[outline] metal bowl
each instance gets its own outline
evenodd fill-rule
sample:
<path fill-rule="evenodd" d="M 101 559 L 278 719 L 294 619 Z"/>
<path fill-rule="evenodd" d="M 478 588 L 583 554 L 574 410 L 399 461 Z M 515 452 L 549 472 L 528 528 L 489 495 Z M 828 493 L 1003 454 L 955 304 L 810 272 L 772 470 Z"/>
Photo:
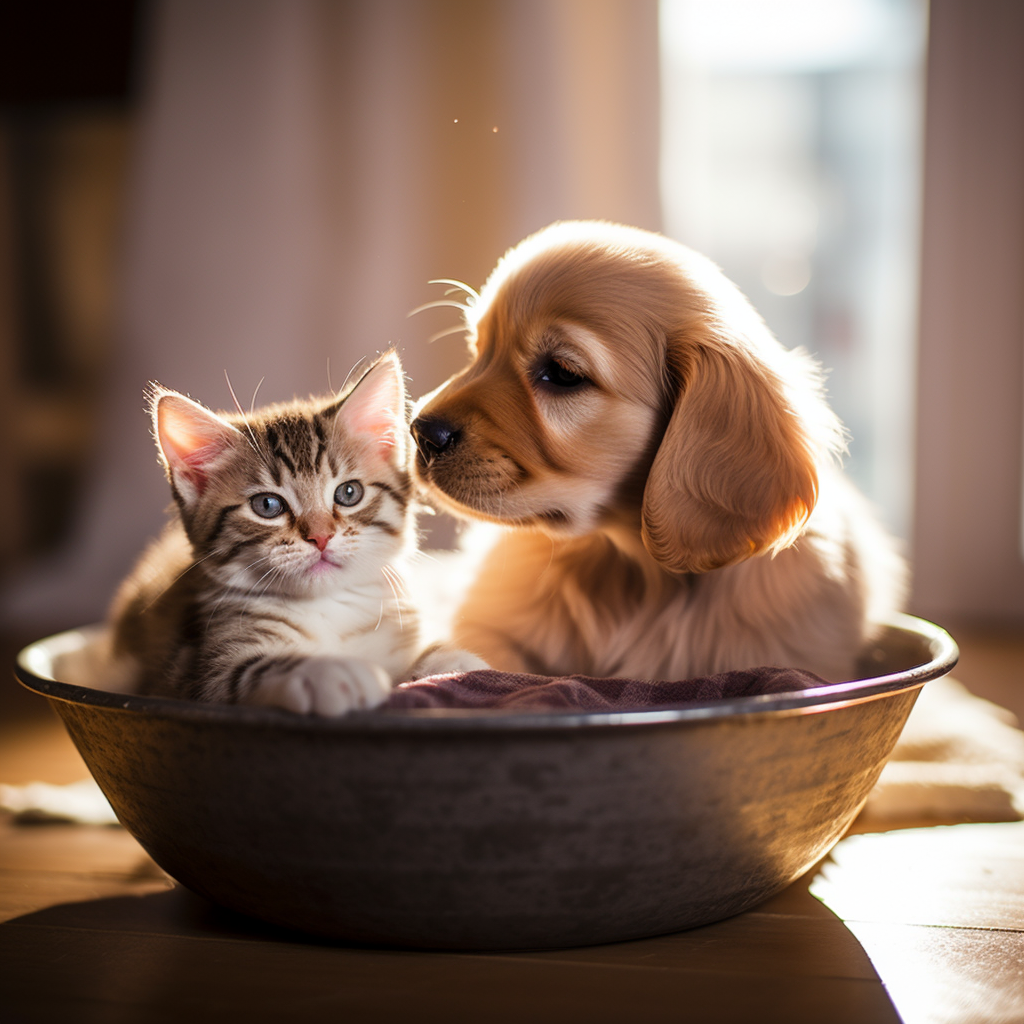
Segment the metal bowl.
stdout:
<path fill-rule="evenodd" d="M 640 938 L 705 924 L 749 909 L 784 888 L 830 849 L 858 813 L 898 738 L 923 683 L 947 673 L 957 660 L 957 647 L 945 631 L 920 619 L 900 617 L 865 656 L 862 679 L 811 690 L 721 702 L 672 711 L 520 714 L 446 711 L 366 712 L 335 720 L 307 718 L 267 709 L 210 705 L 113 693 L 55 681 L 54 664 L 91 643 L 89 631 L 72 631 L 31 645 L 20 654 L 16 672 L 23 685 L 49 698 L 122 823 L 162 867 L 182 884 L 219 904 L 282 925 L 350 942 L 451 949 L 553 948 Z"/>

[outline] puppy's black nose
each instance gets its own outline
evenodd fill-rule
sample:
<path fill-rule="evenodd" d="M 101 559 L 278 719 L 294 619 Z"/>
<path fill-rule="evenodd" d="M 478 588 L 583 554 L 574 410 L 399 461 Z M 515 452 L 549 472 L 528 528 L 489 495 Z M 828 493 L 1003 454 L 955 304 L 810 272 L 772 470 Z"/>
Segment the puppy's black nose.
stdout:
<path fill-rule="evenodd" d="M 453 426 L 441 418 L 428 416 L 421 416 L 412 423 L 411 430 L 421 455 L 429 461 L 451 448 L 457 443 L 460 432 Z"/>

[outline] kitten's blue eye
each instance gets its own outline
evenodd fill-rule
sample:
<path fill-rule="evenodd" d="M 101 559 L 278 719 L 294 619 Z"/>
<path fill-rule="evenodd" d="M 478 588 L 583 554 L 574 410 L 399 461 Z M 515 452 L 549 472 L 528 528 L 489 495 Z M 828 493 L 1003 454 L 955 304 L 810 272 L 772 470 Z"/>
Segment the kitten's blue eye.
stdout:
<path fill-rule="evenodd" d="M 250 506 L 255 513 L 262 518 L 271 519 L 280 516 L 286 509 L 286 503 L 280 496 L 270 493 L 261 493 L 250 498 Z"/>
<path fill-rule="evenodd" d="M 361 483 L 357 480 L 351 480 L 343 483 L 337 487 L 334 496 L 335 503 L 343 506 L 350 507 L 358 504 L 364 494 L 364 489 Z"/>

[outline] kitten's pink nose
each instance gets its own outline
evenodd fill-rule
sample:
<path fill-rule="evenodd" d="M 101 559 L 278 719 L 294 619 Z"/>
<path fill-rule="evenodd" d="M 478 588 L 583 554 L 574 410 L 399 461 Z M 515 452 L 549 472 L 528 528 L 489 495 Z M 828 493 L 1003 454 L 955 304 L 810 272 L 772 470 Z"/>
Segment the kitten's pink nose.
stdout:
<path fill-rule="evenodd" d="M 325 511 L 313 509 L 301 518 L 296 525 L 302 537 L 315 546 L 322 553 L 336 532 L 336 525 L 331 515 Z"/>

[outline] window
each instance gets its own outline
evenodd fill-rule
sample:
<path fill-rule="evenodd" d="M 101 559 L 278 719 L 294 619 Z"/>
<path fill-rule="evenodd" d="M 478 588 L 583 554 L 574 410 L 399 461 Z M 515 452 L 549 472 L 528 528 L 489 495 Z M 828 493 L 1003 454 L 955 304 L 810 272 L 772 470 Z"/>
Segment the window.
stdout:
<path fill-rule="evenodd" d="M 899 536 L 909 537 L 912 514 L 914 388 L 926 8 L 916 0 L 661 0 L 663 99 L 662 188 L 666 233 L 713 258 L 749 297 L 784 345 L 811 350 L 828 371 L 829 399 L 852 435 L 847 469 Z"/>

